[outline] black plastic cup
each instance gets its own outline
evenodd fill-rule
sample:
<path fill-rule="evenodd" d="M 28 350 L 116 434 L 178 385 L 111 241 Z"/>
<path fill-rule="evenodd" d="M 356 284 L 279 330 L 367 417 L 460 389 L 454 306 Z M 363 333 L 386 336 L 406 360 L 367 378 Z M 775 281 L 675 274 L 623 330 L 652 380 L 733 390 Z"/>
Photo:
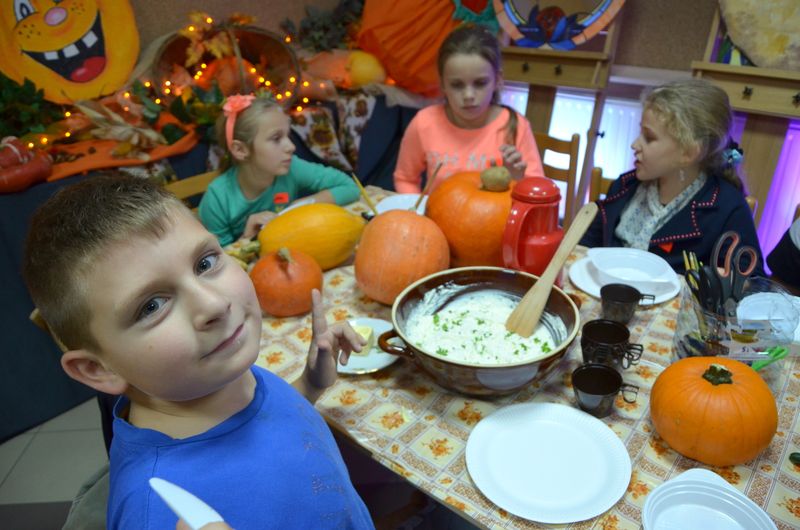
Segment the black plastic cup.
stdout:
<path fill-rule="evenodd" d="M 632 318 L 640 302 L 647 300 L 654 301 L 654 295 L 648 294 L 643 294 L 636 288 L 625 284 L 617 283 L 603 285 L 600 290 L 602 306 L 602 314 L 604 319 L 615 321 L 626 325 Z"/>
<path fill-rule="evenodd" d="M 621 391 L 623 400 L 629 403 L 634 403 L 638 395 L 639 386 L 624 383 L 620 374 L 617 370 L 607 364 L 587 363 L 574 370 L 572 374 L 572 384 L 578 405 L 584 411 L 598 418 L 607 417 L 612 411 L 617 396 Z"/>
<path fill-rule="evenodd" d="M 621 369 L 626 369 L 632 364 L 637 364 L 643 352 L 643 345 L 629 342 L 631 333 L 625 325 L 615 321 L 604 319 L 597 319 L 585 323 L 582 328 L 580 341 L 584 363 L 599 363 L 608 364 Z"/>

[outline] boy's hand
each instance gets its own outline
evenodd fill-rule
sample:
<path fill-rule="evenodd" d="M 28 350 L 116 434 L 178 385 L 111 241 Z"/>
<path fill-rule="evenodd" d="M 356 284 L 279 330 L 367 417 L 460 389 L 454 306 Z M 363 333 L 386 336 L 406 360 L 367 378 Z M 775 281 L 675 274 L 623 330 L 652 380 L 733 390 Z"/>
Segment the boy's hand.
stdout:
<path fill-rule="evenodd" d="M 521 153 L 517 150 L 515 146 L 507 144 L 502 144 L 500 148 L 503 161 L 503 165 L 507 168 L 511 175 L 512 179 L 517 180 L 521 179 L 524 175 L 527 165 L 523 159 Z"/>
<path fill-rule="evenodd" d="M 250 215 L 246 223 L 244 231 L 241 237 L 243 239 L 251 239 L 259 233 L 260 229 L 278 215 L 274 212 L 268 211 L 263 211 Z"/>
<path fill-rule="evenodd" d="M 306 368 L 301 378 L 295 383 L 295 387 L 312 403 L 330 386 L 336 381 L 338 375 L 337 370 L 337 359 L 341 358 L 342 363 L 346 364 L 352 351 L 359 351 L 367 342 L 352 329 L 347 322 L 337 322 L 329 327 L 326 319 L 321 294 L 315 288 L 312 292 L 312 336 Z"/>

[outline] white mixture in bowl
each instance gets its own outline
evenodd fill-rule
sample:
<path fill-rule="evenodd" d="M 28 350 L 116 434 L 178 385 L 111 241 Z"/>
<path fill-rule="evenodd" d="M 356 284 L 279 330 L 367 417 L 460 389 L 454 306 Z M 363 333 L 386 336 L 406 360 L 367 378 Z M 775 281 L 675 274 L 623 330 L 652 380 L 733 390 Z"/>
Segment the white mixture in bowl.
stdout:
<path fill-rule="evenodd" d="M 566 336 L 566 329 L 561 319 L 545 314 L 542 319 L 548 318 L 549 327 L 541 323 L 530 337 L 524 338 L 506 329 L 505 322 L 519 301 L 497 290 L 484 290 L 458 296 L 441 310 L 433 313 L 425 308 L 430 308 L 429 295 L 433 298 L 441 294 L 434 291 L 426 294 L 422 304 L 412 312 L 405 326 L 405 331 L 413 345 L 448 360 L 473 364 L 489 365 L 508 364 L 535 360 L 546 356 L 558 346 L 549 328 L 555 327 Z"/>

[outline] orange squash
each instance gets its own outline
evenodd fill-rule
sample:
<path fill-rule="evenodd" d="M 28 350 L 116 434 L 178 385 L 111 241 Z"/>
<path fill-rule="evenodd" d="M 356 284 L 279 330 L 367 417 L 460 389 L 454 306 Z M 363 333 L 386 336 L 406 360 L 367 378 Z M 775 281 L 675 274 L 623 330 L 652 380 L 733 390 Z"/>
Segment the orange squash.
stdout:
<path fill-rule="evenodd" d="M 300 315 L 310 312 L 312 306 L 312 300 L 311 291 L 316 288 L 321 291 L 323 282 L 322 270 L 315 260 L 303 252 L 283 248 L 259 259 L 250 273 L 262 311 L 267 314 L 278 317 L 284 317 Z"/>
<path fill-rule="evenodd" d="M 367 224 L 356 252 L 354 267 L 357 284 L 367 296 L 384 304 L 391 305 L 399 293 L 416 280 L 447 268 L 449 263 L 449 250 L 445 236 L 435 223 L 428 218 L 406 210 L 390 210 L 375 217 Z"/>
<path fill-rule="evenodd" d="M 451 265 L 455 267 L 484 265 L 489 266 L 503 266 L 502 253 L 502 240 L 512 202 L 510 179 L 505 168 L 493 167 L 481 172 L 474 171 L 454 174 L 448 178 L 431 193 L 426 206 L 426 215 L 435 221 L 447 238 L 451 255 Z"/>
<path fill-rule="evenodd" d="M 338 266 L 352 255 L 364 227 L 364 220 L 339 206 L 325 203 L 316 203 L 297 207 L 276 217 L 264 226 L 259 233 L 258 239 L 261 246 L 261 256 L 285 247 L 302 251 L 314 258 L 324 271 Z"/>
<path fill-rule="evenodd" d="M 766 384 L 752 368 L 738 361 L 717 357 L 689 357 L 675 362 L 662 372 L 653 385 L 650 400 L 651 418 L 656 431 L 674 450 L 687 457 L 712 466 L 723 466 L 741 464 L 754 458 L 768 446 L 777 429 L 777 409 L 774 397 Z"/>

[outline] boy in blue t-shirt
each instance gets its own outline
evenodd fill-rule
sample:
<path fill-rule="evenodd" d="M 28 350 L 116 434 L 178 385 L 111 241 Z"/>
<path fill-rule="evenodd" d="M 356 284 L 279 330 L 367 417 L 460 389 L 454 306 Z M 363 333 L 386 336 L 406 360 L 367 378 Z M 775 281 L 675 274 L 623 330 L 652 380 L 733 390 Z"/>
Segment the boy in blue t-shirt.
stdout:
<path fill-rule="evenodd" d="M 313 292 L 313 332 L 306 369 L 293 389 L 277 376 L 253 365 L 259 353 L 262 317 L 253 287 L 246 273 L 223 252 L 219 244 L 182 203 L 163 188 L 140 178 L 97 176 L 61 190 L 34 214 L 25 248 L 24 275 L 35 304 L 54 335 L 68 348 L 60 362 L 69 376 L 101 392 L 122 395 L 115 408 L 114 433 L 110 459 L 110 493 L 107 517 L 108 528 L 174 528 L 177 518 L 148 486 L 148 478 L 160 477 L 187 489 L 211 505 L 235 528 L 373 528 L 368 511 L 354 489 L 329 429 L 311 404 L 337 378 L 336 357 L 346 358 L 365 343 L 347 324 L 327 325 L 319 292 Z"/>

